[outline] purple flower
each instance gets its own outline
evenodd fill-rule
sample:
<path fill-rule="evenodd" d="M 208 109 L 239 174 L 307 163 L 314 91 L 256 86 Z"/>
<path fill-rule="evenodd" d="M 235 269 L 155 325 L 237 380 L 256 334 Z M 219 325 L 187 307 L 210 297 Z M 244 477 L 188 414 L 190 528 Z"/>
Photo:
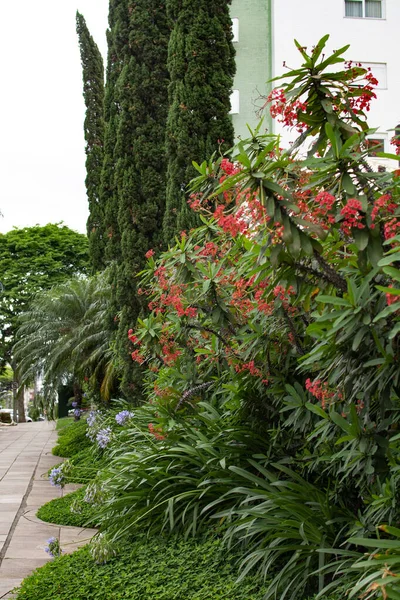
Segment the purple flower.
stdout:
<path fill-rule="evenodd" d="M 99 447 L 104 449 L 109 443 L 111 439 L 111 429 L 112 428 L 108 427 L 107 428 L 99 430 L 96 436 L 96 439 Z"/>
<path fill-rule="evenodd" d="M 72 403 L 72 407 L 75 408 L 78 406 L 78 402 L 77 401 L 73 401 Z"/>
<path fill-rule="evenodd" d="M 56 467 L 51 470 L 49 477 L 50 482 L 52 486 L 59 487 L 63 487 L 64 485 L 64 478 L 62 466 L 58 467 Z"/>
<path fill-rule="evenodd" d="M 79 408 L 75 408 L 74 413 L 74 417 L 80 417 L 82 413 L 82 412 Z"/>
<path fill-rule="evenodd" d="M 95 411 L 91 411 L 87 419 L 87 425 L 92 428 L 95 423 L 97 418 L 97 412 Z"/>
<path fill-rule="evenodd" d="M 135 414 L 127 410 L 122 410 L 124 411 L 119 412 L 115 417 L 116 422 L 120 425 L 124 425 L 126 421 L 133 417 L 134 415 Z"/>
<path fill-rule="evenodd" d="M 53 537 L 46 541 L 48 545 L 45 549 L 46 554 L 47 553 L 54 558 L 60 556 L 62 552 L 59 541 L 57 538 Z"/>

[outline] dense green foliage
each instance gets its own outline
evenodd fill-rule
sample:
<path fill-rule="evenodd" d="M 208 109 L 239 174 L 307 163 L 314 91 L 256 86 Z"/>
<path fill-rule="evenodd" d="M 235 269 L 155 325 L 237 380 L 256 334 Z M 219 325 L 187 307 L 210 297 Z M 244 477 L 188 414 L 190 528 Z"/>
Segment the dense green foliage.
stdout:
<path fill-rule="evenodd" d="M 90 548 L 98 562 L 109 561 L 90 577 L 111 576 L 113 565 L 128 565 L 132 596 L 213 598 L 256 597 L 262 591 L 245 589 L 264 581 L 263 600 L 288 600 L 357 597 L 374 600 L 398 597 L 399 541 L 398 506 L 400 439 L 398 432 L 400 393 L 400 170 L 376 173 L 368 164 L 368 127 L 365 115 L 374 96 L 375 78 L 361 67 L 344 63 L 342 47 L 331 56 L 323 54 L 328 35 L 309 51 L 296 42 L 304 64 L 284 77 L 289 82 L 270 95 L 271 114 L 301 134 L 289 151 L 283 151 L 279 137 L 255 133 L 232 150 L 231 159 L 219 157 L 198 165 L 189 205 L 199 214 L 203 226 L 183 236 L 176 246 L 157 258 L 150 253 L 141 286 L 150 311 L 129 334 L 133 361 L 143 368 L 147 404 L 133 410 L 119 400 L 90 414 L 80 430 L 66 427 L 64 449 L 80 450 L 79 438 L 93 443 L 90 453 L 101 458 L 101 468 L 86 495 L 102 533 Z M 39 598 L 42 586 L 63 598 L 64 586 L 53 583 L 75 566 L 74 557 L 54 562 L 26 583 Z M 205 590 L 194 587 L 198 578 L 203 582 L 211 564 L 212 577 Z M 81 587 L 83 596 L 97 598 L 104 590 Z M 230 589 L 230 576 L 238 567 L 240 580 Z M 86 463 L 89 451 L 85 448 L 74 459 Z M 220 541 L 204 541 L 203 535 L 212 534 Z M 136 538 L 138 528 L 150 541 Z M 194 562 L 200 565 L 195 578 L 192 572 Z M 184 8 L 171 0 L 170 9 Z M 125 580 L 118 570 L 117 583 Z M 238 555 L 231 565 L 232 550 Z M 215 563 L 214 544 L 219 557 Z"/>
<path fill-rule="evenodd" d="M 248 578 L 236 584 L 235 555 L 227 554 L 218 540 L 184 542 L 173 539 L 165 540 L 159 539 L 148 540 L 142 536 L 137 536 L 135 542 L 124 548 L 117 558 L 111 559 L 106 565 L 96 565 L 87 547 L 67 556 L 63 556 L 49 563 L 25 579 L 17 595 L 17 600 L 105 600 L 170 600 L 174 598 L 191 600 L 262 600 L 265 588 L 259 580 Z"/>
<path fill-rule="evenodd" d="M 14 229 L 4 234 L 0 234 L 0 247 L 1 279 L 4 289 L 0 296 L 0 364 L 2 368 L 6 362 L 12 364 L 12 349 L 15 333 L 17 316 L 26 309 L 30 300 L 39 292 L 61 283 L 78 274 L 86 274 L 89 268 L 88 253 L 88 245 L 86 236 L 75 232 L 67 227 L 56 224 L 19 229 Z"/>
<path fill-rule="evenodd" d="M 93 511 L 88 503 L 84 501 L 86 491 L 85 487 L 78 490 L 51 501 L 41 506 L 37 512 L 37 517 L 43 521 L 60 525 L 67 526 L 85 527 L 96 526 L 92 519 L 92 515 Z"/>
<path fill-rule="evenodd" d="M 323 56 L 325 37 L 309 54 L 299 45 L 305 64 L 287 75 L 294 80 L 271 98 L 273 113 L 302 132 L 289 152 L 281 151 L 278 137 L 257 135 L 233 149 L 232 162 L 222 159 L 199 166 L 190 204 L 202 213 L 203 225 L 156 261 L 152 256 L 142 284 L 152 312 L 130 335 L 134 360 L 147 366 L 146 387 L 151 404 L 135 413 L 122 430 L 107 434 L 110 464 L 100 477 L 104 496 L 98 512 L 104 530 L 116 540 L 133 533 L 137 523 L 150 532 L 175 531 L 191 535 L 222 523 L 227 544 L 239 544 L 243 550 L 242 575 L 255 569 L 270 578 L 266 598 L 297 599 L 327 587 L 345 592 L 354 588 L 354 576 L 342 580 L 339 575 L 361 558 L 364 546 L 347 541 L 353 536 L 370 538 L 382 522 L 396 524 L 400 517 L 397 505 L 399 441 L 397 434 L 399 399 L 399 241 L 400 213 L 399 172 L 375 173 L 368 165 L 366 136 L 370 133 L 363 112 L 373 97 L 373 76 L 352 65 L 331 74 L 330 67 L 342 61 L 343 48 L 330 57 Z M 310 151 L 304 160 L 303 142 Z M 367 85 L 359 85 L 365 76 L 369 77 Z"/>
<path fill-rule="evenodd" d="M 53 455 L 68 458 L 72 457 L 90 446 L 90 439 L 86 436 L 87 428 L 86 420 L 82 419 L 82 420 L 75 422 L 71 425 L 60 430 L 58 436 L 57 444 L 52 450 Z"/>
<path fill-rule="evenodd" d="M 86 145 L 86 185 L 89 207 L 89 217 L 87 223 L 87 228 L 90 258 L 94 272 L 104 267 L 105 234 L 104 229 L 104 208 L 100 202 L 100 183 L 103 160 L 104 136 L 104 68 L 102 56 L 88 29 L 83 15 L 77 12 L 76 19 L 77 32 L 79 40 L 83 79 L 83 92 L 86 108 L 86 115 L 84 125 L 84 130 Z"/>
<path fill-rule="evenodd" d="M 168 162 L 167 185 L 167 201 L 163 229 L 166 244 L 173 244 L 175 235 L 197 224 L 196 215 L 187 209 L 185 191 L 188 184 L 195 174 L 191 161 L 200 162 L 211 156 L 221 146 L 225 150 L 233 144 L 233 128 L 230 114 L 230 99 L 235 71 L 234 48 L 232 42 L 231 19 L 229 11 L 231 0 L 191 0 L 184 3 L 180 0 L 166 0 L 168 15 L 173 24 L 168 51 L 168 67 L 171 79 L 169 90 L 169 107 L 166 138 Z"/>
<path fill-rule="evenodd" d="M 116 84 L 116 100 L 120 108 L 114 153 L 115 175 L 115 191 L 118 203 L 118 226 L 121 246 L 116 278 L 116 303 L 120 309 L 117 342 L 117 349 L 122 365 L 121 389 L 125 397 L 138 402 L 138 375 L 132 367 L 127 336 L 127 330 L 137 319 L 142 307 L 137 290 L 137 275 L 145 265 L 145 254 L 149 248 L 160 247 L 163 236 L 160 229 L 165 209 L 165 166 L 166 162 L 164 142 L 168 102 L 167 91 L 169 78 L 167 70 L 167 49 L 169 30 L 164 0 L 156 3 L 147 0 L 139 0 L 134 3 L 128 2 L 124 25 L 126 37 L 122 69 Z"/>
<path fill-rule="evenodd" d="M 59 418 L 56 422 L 56 430 L 59 431 L 63 429 L 68 427 L 73 426 L 74 421 L 72 417 L 65 417 L 63 418 Z"/>

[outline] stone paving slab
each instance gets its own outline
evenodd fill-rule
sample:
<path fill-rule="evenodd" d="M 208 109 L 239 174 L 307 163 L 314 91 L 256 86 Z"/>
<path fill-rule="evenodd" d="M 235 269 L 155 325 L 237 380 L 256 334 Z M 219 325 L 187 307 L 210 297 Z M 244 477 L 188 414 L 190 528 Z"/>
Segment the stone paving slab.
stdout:
<path fill-rule="evenodd" d="M 53 524 L 45 523 L 36 517 L 36 511 L 42 504 L 82 487 L 78 485 L 69 485 L 63 490 L 51 486 L 47 479 L 47 472 L 54 465 L 60 463 L 64 459 L 51 455 L 51 449 L 56 444 L 57 434 L 53 423 L 41 422 L 37 423 L 21 424 L 16 427 L 0 428 L 0 600 L 15 598 L 10 591 L 19 585 L 24 578 L 37 568 L 52 559 L 43 551 L 50 537 L 57 537 L 64 552 L 69 553 L 86 544 L 96 533 L 95 529 L 63 527 Z"/>

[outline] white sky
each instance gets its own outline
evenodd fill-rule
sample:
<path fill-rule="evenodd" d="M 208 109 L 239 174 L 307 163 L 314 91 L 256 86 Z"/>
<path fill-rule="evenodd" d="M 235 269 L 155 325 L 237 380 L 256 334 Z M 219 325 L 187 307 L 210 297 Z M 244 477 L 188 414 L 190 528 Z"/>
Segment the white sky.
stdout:
<path fill-rule="evenodd" d="M 13 226 L 22 227 L 63 221 L 66 225 L 80 232 L 85 232 L 88 211 L 85 187 L 85 159 L 83 131 L 85 108 L 82 93 L 82 76 L 78 41 L 75 29 L 75 14 L 77 9 L 83 14 L 90 30 L 105 58 L 106 52 L 106 32 L 109 0 L 3 0 L 0 3 L 0 56 L 1 78 L 0 107 L 0 212 L 0 234 L 9 231 Z"/>

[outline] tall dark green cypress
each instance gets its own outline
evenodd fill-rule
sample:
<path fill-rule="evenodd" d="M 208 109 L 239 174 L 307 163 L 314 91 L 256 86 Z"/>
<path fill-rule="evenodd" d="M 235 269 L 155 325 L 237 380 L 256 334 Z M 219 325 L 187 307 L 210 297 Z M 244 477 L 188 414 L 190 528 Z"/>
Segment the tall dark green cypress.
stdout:
<path fill-rule="evenodd" d="M 115 183 L 115 150 L 117 138 L 117 132 L 120 109 L 117 90 L 117 82 L 122 70 L 128 45 L 128 0 L 110 0 L 109 7 L 109 28 L 107 32 L 108 54 L 104 106 L 105 130 L 104 153 L 100 187 L 100 198 L 104 211 L 105 235 L 106 239 L 105 256 L 105 263 L 109 264 L 121 258 L 121 249 L 118 222 L 118 198 Z M 115 287 L 115 281 L 111 284 Z M 112 275 L 112 280 L 116 278 Z"/>
<path fill-rule="evenodd" d="M 118 203 L 117 223 L 120 246 L 120 256 L 117 261 L 116 282 L 116 300 L 120 308 L 117 347 L 121 362 L 122 373 L 121 388 L 124 395 L 134 401 L 139 399 L 140 387 L 140 368 L 131 360 L 132 347 L 127 336 L 129 328 L 134 327 L 143 306 L 137 292 L 137 275 L 145 265 L 145 254 L 150 248 L 159 249 L 162 245 L 162 225 L 165 208 L 166 167 L 165 152 L 165 138 L 168 98 L 167 50 L 170 31 L 166 13 L 165 0 L 129 0 L 126 4 L 126 21 L 124 31 L 128 34 L 122 62 L 122 66 L 114 90 L 115 98 L 119 112 L 117 120 L 116 139 L 114 151 L 114 188 Z"/>
<path fill-rule="evenodd" d="M 175 235 L 181 231 L 196 225 L 196 216 L 187 206 L 185 192 L 186 186 L 196 173 L 192 165 L 193 160 L 199 162 L 209 158 L 219 147 L 219 140 L 223 140 L 222 149 L 228 149 L 233 143 L 234 133 L 230 114 L 230 99 L 235 71 L 234 49 L 232 41 L 231 18 L 229 12 L 230 0 L 167 0 L 167 12 L 173 24 L 168 53 L 168 64 L 171 80 L 169 91 L 169 111 L 168 115 L 166 145 L 168 160 L 166 209 L 163 226 L 166 243 L 172 243 Z"/>
<path fill-rule="evenodd" d="M 86 144 L 86 187 L 89 206 L 89 215 L 87 223 L 87 231 L 89 243 L 89 249 L 92 266 L 95 272 L 104 268 L 104 249 L 105 245 L 104 230 L 104 209 L 100 201 L 100 181 L 103 162 L 104 134 L 104 66 L 101 54 L 88 29 L 83 15 L 77 12 L 76 17 L 76 26 L 79 42 L 83 76 L 83 92 L 86 108 L 86 115 L 84 123 L 84 132 Z"/>

